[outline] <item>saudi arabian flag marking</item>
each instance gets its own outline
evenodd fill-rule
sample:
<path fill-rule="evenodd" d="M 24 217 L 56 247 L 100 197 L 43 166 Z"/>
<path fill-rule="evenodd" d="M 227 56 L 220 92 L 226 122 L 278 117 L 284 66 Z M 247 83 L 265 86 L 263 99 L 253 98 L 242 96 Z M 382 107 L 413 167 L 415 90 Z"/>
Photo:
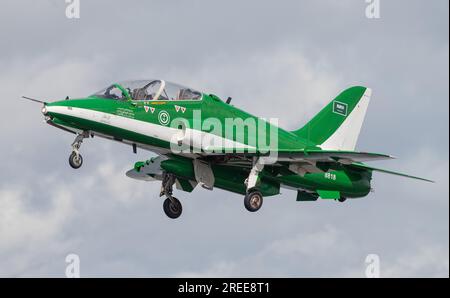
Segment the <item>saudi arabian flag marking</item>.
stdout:
<path fill-rule="evenodd" d="M 333 104 L 333 112 L 340 115 L 345 116 L 347 116 L 348 112 L 348 105 L 344 103 L 338 101 L 334 101 Z"/>

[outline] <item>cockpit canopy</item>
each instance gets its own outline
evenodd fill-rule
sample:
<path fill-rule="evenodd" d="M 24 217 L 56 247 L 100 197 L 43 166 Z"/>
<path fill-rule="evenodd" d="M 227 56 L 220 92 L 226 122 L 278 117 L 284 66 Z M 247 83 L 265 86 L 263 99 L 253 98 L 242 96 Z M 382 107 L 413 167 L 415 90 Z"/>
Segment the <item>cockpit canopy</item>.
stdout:
<path fill-rule="evenodd" d="M 114 84 L 94 94 L 93 96 L 109 99 L 118 100 L 127 100 L 127 99 L 143 101 L 160 100 L 202 100 L 202 93 L 193 89 L 173 83 L 162 80 L 142 80 L 140 81 L 128 81 Z"/>

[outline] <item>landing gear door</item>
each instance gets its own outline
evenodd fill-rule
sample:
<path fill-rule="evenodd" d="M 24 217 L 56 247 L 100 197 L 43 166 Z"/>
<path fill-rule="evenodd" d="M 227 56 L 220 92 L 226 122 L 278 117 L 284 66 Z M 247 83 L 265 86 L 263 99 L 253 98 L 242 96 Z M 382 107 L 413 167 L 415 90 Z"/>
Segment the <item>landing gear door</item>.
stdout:
<path fill-rule="evenodd" d="M 196 159 L 193 162 L 194 169 L 196 181 L 203 187 L 209 190 L 212 190 L 214 186 L 215 180 L 215 178 L 212 170 L 210 164 L 207 163 L 203 161 Z"/>

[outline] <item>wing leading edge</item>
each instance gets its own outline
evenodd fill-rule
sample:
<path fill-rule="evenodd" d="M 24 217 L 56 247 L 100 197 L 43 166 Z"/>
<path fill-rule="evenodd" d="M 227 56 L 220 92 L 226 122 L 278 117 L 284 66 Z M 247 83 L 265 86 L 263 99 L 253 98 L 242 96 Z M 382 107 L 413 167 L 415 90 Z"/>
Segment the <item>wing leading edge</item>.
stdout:
<path fill-rule="evenodd" d="M 221 148 L 215 149 L 207 148 L 211 155 L 222 155 L 227 154 L 266 157 L 275 157 L 277 161 L 294 161 L 303 160 L 336 162 L 349 165 L 355 162 L 364 162 L 369 161 L 393 159 L 394 157 L 389 155 L 376 153 L 360 152 L 352 151 L 330 150 L 308 149 L 289 149 L 263 150 L 239 149 L 235 148 Z"/>

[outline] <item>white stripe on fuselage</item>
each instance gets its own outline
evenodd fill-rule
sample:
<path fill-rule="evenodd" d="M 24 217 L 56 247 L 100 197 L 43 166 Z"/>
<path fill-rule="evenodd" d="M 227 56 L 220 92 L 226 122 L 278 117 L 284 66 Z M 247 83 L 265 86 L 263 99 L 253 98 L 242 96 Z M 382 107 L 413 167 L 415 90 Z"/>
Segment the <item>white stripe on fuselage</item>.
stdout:
<path fill-rule="evenodd" d="M 88 109 L 72 107 L 58 106 L 47 106 L 47 112 L 66 115 L 99 123 L 133 132 L 146 136 L 169 142 L 169 143 L 175 141 L 180 134 L 180 130 L 175 128 L 160 125 L 144 121 Z M 188 128 L 184 135 L 183 143 L 188 144 L 192 144 L 197 148 L 208 149 L 200 143 L 202 139 L 207 139 L 209 144 L 221 144 L 224 148 L 247 149 L 255 149 L 254 147 L 209 133 L 196 131 Z"/>

